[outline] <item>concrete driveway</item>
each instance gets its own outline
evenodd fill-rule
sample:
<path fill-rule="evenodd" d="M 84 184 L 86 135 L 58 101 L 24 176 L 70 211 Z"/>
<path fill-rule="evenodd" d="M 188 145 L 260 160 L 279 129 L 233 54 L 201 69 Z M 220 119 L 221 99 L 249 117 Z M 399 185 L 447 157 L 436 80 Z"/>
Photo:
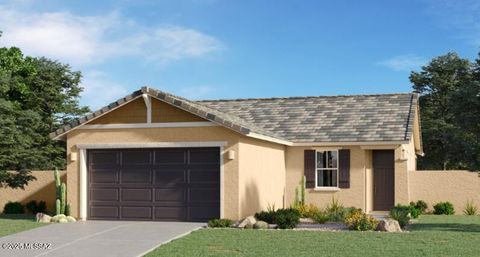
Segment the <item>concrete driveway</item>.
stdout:
<path fill-rule="evenodd" d="M 104 257 L 109 256 L 141 256 L 160 245 L 187 234 L 194 230 L 198 229 L 206 224 L 200 223 L 172 222 L 139 222 L 117 221 L 80 221 L 75 223 L 61 224 L 53 224 L 23 232 L 0 238 L 0 256 L 6 256 L 10 257 L 19 256 L 46 256 L 50 257 L 65 256 L 100 256 Z M 30 247 L 41 248 L 51 246 L 47 249 L 7 249 L 24 246 L 30 243 Z"/>

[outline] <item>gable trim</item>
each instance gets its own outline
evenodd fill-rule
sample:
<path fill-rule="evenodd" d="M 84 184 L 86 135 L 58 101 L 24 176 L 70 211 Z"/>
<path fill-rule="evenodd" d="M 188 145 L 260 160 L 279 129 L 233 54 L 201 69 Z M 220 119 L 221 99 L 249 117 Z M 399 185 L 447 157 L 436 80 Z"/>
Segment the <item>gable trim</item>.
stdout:
<path fill-rule="evenodd" d="M 208 121 L 206 122 L 173 122 L 151 123 L 141 123 L 119 124 L 101 124 L 89 125 L 85 125 L 78 129 L 124 129 L 147 128 L 164 128 L 187 127 L 201 127 L 220 126 L 212 122 Z"/>

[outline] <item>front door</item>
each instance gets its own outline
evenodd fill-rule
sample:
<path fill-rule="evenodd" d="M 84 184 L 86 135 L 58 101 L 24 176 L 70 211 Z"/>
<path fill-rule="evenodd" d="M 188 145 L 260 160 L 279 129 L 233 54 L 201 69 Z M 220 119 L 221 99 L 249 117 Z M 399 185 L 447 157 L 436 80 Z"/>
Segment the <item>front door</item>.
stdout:
<path fill-rule="evenodd" d="M 374 185 L 374 211 L 387 211 L 391 209 L 394 205 L 394 150 L 373 150 L 373 163 Z"/>

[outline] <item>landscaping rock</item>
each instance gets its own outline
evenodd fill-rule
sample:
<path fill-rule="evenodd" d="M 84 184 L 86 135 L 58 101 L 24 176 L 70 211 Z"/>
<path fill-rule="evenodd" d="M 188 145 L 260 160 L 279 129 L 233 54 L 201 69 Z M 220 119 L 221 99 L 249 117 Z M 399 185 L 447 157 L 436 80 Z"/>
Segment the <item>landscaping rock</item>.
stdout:
<path fill-rule="evenodd" d="M 68 222 L 67 218 L 60 218 L 58 221 L 58 223 L 68 223 L 69 221 Z"/>
<path fill-rule="evenodd" d="M 36 216 L 36 221 L 40 223 L 50 223 L 52 218 L 52 217 L 46 214 L 41 213 L 37 213 Z"/>
<path fill-rule="evenodd" d="M 253 229 L 254 227 L 255 226 L 250 223 L 246 224 L 247 225 L 243 228 L 246 229 Z"/>
<path fill-rule="evenodd" d="M 76 222 L 76 219 L 75 218 L 71 216 L 67 216 L 66 218 L 68 222 Z"/>
<path fill-rule="evenodd" d="M 51 218 L 51 222 L 59 222 L 60 219 L 66 219 L 66 216 L 62 214 L 58 214 L 60 215 L 56 215 Z M 68 223 L 68 220 L 67 221 Z"/>
<path fill-rule="evenodd" d="M 256 222 L 256 218 L 255 220 L 254 216 L 249 216 L 247 217 L 241 221 L 240 222 L 237 227 L 240 228 L 244 228 L 248 225 L 251 225 L 253 228 L 253 226 Z"/>
<path fill-rule="evenodd" d="M 256 229 L 268 229 L 269 225 L 267 222 L 261 221 L 257 221 L 254 225 L 253 227 Z"/>
<path fill-rule="evenodd" d="M 393 219 L 383 219 L 385 220 L 381 220 L 377 226 L 376 230 L 378 231 L 391 232 L 402 232 L 402 230 L 398 222 L 399 221 L 397 221 Z"/>
<path fill-rule="evenodd" d="M 276 224 L 268 224 L 268 228 L 271 229 L 275 229 L 279 226 Z"/>
<path fill-rule="evenodd" d="M 316 223 L 313 219 L 309 218 L 300 218 L 299 222 L 301 223 L 308 224 L 312 224 Z"/>

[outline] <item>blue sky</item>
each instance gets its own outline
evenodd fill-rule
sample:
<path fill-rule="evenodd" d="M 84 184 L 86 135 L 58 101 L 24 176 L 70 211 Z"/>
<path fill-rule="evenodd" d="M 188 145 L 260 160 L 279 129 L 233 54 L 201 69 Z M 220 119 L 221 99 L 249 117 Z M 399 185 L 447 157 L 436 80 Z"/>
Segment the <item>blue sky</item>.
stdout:
<path fill-rule="evenodd" d="M 19 46 L 26 54 L 47 57 L 67 63 L 84 73 L 82 103 L 95 109 L 146 85 L 194 99 L 351 94 L 405 92 L 412 91 L 408 76 L 411 70 L 417 70 L 431 58 L 452 51 L 472 59 L 476 57 L 480 47 L 480 1 L 429 0 L 381 1 L 254 1 L 198 0 L 155 1 L 151 0 L 96 1 L 28 0 L 0 1 L 0 29 L 4 32 L 0 40 L 0 46 Z"/>

